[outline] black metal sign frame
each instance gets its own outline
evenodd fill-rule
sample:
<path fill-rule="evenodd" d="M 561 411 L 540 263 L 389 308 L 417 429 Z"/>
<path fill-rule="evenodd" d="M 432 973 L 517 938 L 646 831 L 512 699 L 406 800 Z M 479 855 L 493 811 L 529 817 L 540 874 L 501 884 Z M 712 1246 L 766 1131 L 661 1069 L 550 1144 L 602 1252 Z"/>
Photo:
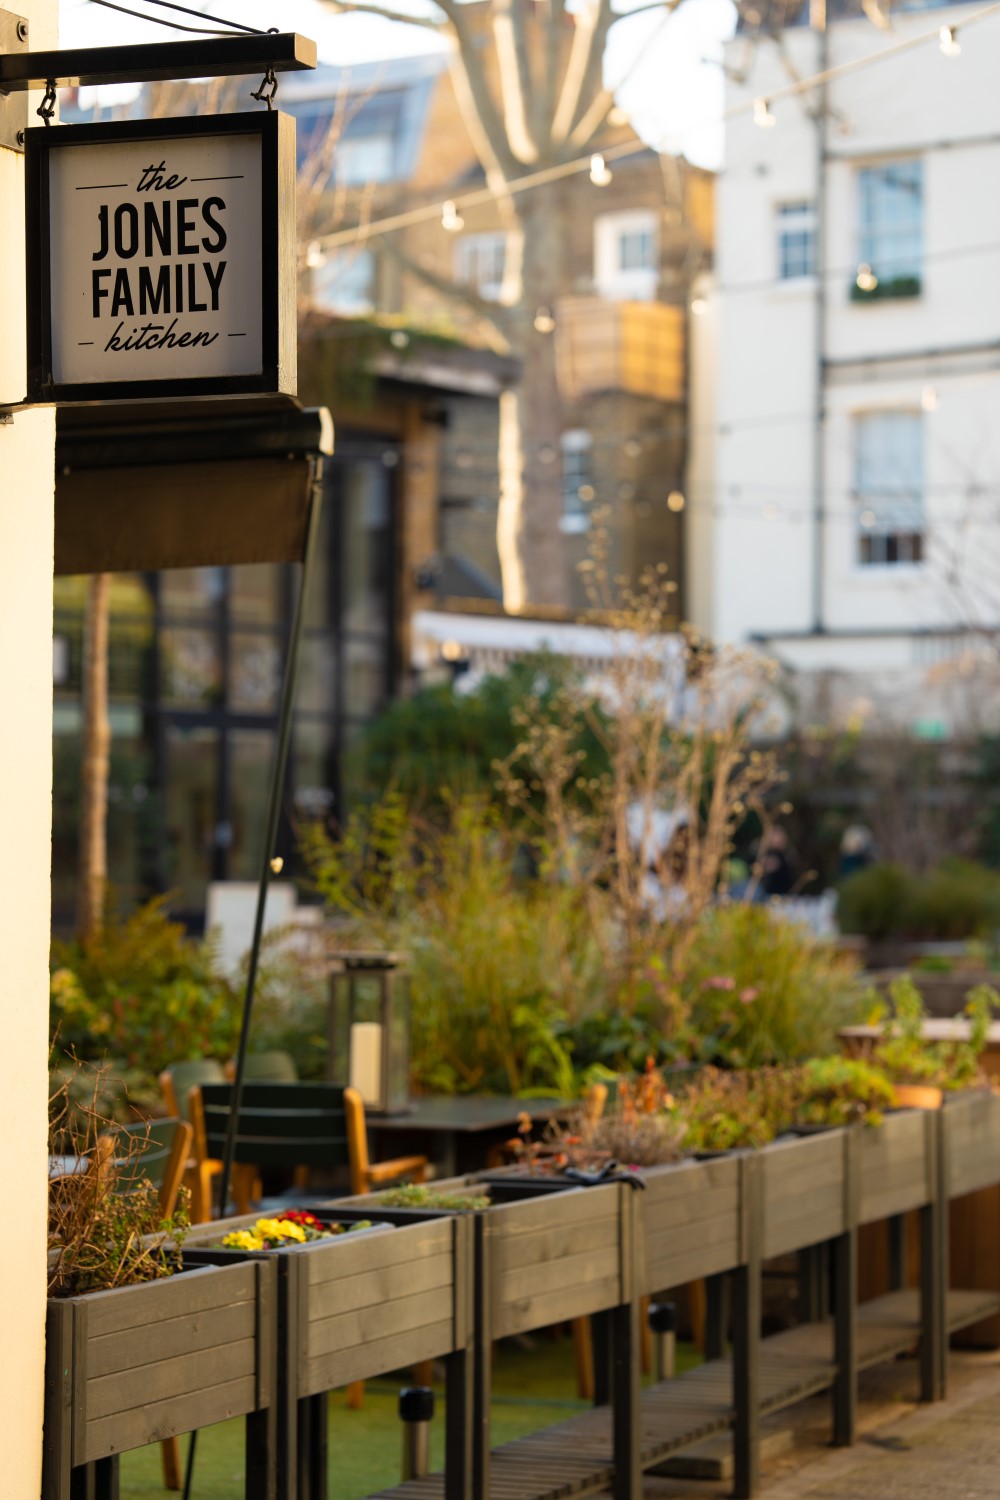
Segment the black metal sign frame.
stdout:
<path fill-rule="evenodd" d="M 26 179 L 27 404 L 45 404 L 271 393 L 296 394 L 295 119 L 278 111 L 259 110 L 236 114 L 32 128 L 27 133 L 25 161 Z M 58 384 L 54 379 L 51 292 L 50 152 L 54 150 L 113 142 L 164 141 L 228 135 L 259 136 L 261 153 L 261 296 L 262 366 L 260 374 Z"/>

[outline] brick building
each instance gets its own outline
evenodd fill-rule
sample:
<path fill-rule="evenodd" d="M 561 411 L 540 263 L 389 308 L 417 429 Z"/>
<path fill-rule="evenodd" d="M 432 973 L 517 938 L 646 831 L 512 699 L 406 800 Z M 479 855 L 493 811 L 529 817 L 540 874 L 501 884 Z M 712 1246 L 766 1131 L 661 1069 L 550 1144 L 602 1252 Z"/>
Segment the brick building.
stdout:
<path fill-rule="evenodd" d="M 601 186 L 585 170 L 538 188 L 568 250 L 566 275 L 552 306 L 537 310 L 555 341 L 561 418 L 537 457 L 562 469 L 561 529 L 571 602 L 585 603 L 575 565 L 588 555 L 592 506 L 609 507 L 613 571 L 634 577 L 649 561 L 666 561 L 683 593 L 682 478 L 686 457 L 686 331 L 692 279 L 708 263 L 712 230 L 712 178 L 686 161 L 643 148 L 625 122 L 597 142 L 601 152 L 635 142 L 635 151 L 614 161 Z M 313 200 L 301 232 L 312 240 L 307 296 L 314 307 L 339 314 L 372 316 L 406 330 L 430 329 L 475 346 L 498 348 L 487 305 L 502 304 L 509 239 L 495 201 L 448 215 L 445 205 L 484 185 L 484 175 L 463 120 L 444 56 L 433 54 L 344 69 L 329 66 L 282 84 L 283 104 L 298 116 L 300 159 L 331 157 L 327 191 Z M 438 400 L 443 421 L 436 517 L 437 593 L 501 598 L 497 538 L 499 412 L 495 400 L 469 400 L 467 394 Z M 394 232 L 325 247 L 325 237 L 357 223 L 440 201 L 442 213 Z"/>

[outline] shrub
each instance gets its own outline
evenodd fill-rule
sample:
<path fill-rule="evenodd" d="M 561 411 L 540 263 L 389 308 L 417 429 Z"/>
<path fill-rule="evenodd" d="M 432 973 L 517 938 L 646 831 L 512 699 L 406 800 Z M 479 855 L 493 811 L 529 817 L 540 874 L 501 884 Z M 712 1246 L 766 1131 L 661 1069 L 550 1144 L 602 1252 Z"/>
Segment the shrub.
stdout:
<path fill-rule="evenodd" d="M 893 1011 L 889 1016 L 876 1011 L 876 1019 L 883 1019 L 882 1035 L 873 1048 L 872 1061 L 899 1084 L 924 1084 L 950 1091 L 976 1084 L 980 1077 L 980 1057 L 986 1043 L 993 1010 L 1000 1005 L 1000 994 L 988 984 L 977 985 L 968 993 L 965 1013 L 971 1022 L 969 1041 L 929 1041 L 922 1036 L 926 1013 L 922 996 L 909 975 L 902 975 L 891 982 L 888 989 Z"/>
<path fill-rule="evenodd" d="M 877 940 L 893 937 L 918 940 L 956 940 L 991 937 L 1000 926 L 1000 875 L 970 861 L 955 859 L 946 861 L 926 875 L 918 876 L 896 865 L 880 864 L 852 876 L 842 885 L 838 902 L 838 920 L 843 932 L 856 933 Z"/>
<path fill-rule="evenodd" d="M 677 1100 L 676 1110 L 684 1128 L 683 1143 L 688 1151 L 715 1151 L 764 1146 L 789 1127 L 794 1118 L 797 1101 L 793 1071 L 770 1068 L 733 1072 L 707 1067 Z"/>
<path fill-rule="evenodd" d="M 51 983 L 51 1021 L 61 1046 L 84 1059 L 115 1057 L 150 1080 L 169 1062 L 196 1057 L 229 1057 L 237 1042 L 241 1011 L 239 1000 L 228 983 L 212 970 L 212 944 L 187 938 L 184 928 L 167 916 L 167 897 L 159 897 L 122 919 L 113 913 L 90 938 L 54 943 Z"/>
<path fill-rule="evenodd" d="M 838 1030 L 859 1016 L 863 993 L 853 958 L 811 938 L 800 926 L 773 915 L 765 905 L 730 903 L 706 912 L 693 943 L 682 987 L 689 1009 L 696 1044 L 703 1057 L 734 1067 L 751 1067 L 796 1061 L 833 1050 Z"/>
<path fill-rule="evenodd" d="M 799 1096 L 795 1112 L 796 1123 L 835 1127 L 860 1122 L 870 1125 L 880 1125 L 885 1110 L 893 1108 L 896 1101 L 894 1088 L 883 1070 L 862 1059 L 834 1055 L 807 1061 L 800 1070 L 797 1087 Z"/>

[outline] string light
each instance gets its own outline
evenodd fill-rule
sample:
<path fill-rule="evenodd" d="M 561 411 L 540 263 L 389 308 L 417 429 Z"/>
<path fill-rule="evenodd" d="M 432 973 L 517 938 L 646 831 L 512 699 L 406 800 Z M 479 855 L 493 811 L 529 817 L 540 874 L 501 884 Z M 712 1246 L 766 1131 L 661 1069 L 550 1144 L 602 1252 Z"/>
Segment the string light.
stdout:
<path fill-rule="evenodd" d="M 859 518 L 861 526 L 866 529 L 872 529 L 876 523 L 876 516 L 873 510 L 867 509 L 862 511 Z"/>
<path fill-rule="evenodd" d="M 684 494 L 679 491 L 672 491 L 668 494 L 667 501 L 668 509 L 674 513 L 679 513 L 683 511 L 686 503 Z"/>
<path fill-rule="evenodd" d="M 754 100 L 753 107 L 753 123 L 761 128 L 771 128 L 777 124 L 776 117 L 771 110 L 769 100 L 765 97 L 759 97 Z"/>
<path fill-rule="evenodd" d="M 957 57 L 961 52 L 961 45 L 957 38 L 957 27 L 944 25 L 940 28 L 939 37 L 940 52 L 947 57 Z"/>
<path fill-rule="evenodd" d="M 690 122 L 681 130 L 669 133 L 654 144 L 657 150 L 675 149 L 690 130 L 723 123 L 742 117 L 752 106 L 756 123 L 766 126 L 777 123 L 770 110 L 770 101 L 802 97 L 821 84 L 846 77 L 904 54 L 938 37 L 940 29 L 936 28 L 824 69 L 774 90 L 771 96 L 738 103 L 717 114 Z M 434 219 L 439 211 L 436 204 L 430 203 L 366 222 L 363 228 L 354 226 L 325 234 L 320 242 L 326 250 L 338 245 L 356 243 L 362 234 L 367 239 Z M 504 193 L 512 195 L 525 192 L 585 170 L 591 159 L 585 156 L 530 173 L 505 184 Z M 637 140 L 607 147 L 603 155 L 606 160 L 620 160 L 651 149 L 645 141 Z M 963 18 L 963 30 L 1000 13 L 1000 0 L 993 1 Z M 493 188 L 485 187 L 463 195 L 462 207 L 494 203 L 497 199 Z M 758 105 L 761 115 L 771 116 L 766 120 L 758 117 Z"/>
<path fill-rule="evenodd" d="M 317 240 L 313 240 L 308 243 L 305 262 L 308 269 L 313 270 L 320 268 L 325 262 L 326 258 L 320 244 Z"/>
<path fill-rule="evenodd" d="M 606 164 L 605 157 L 599 153 L 594 153 L 590 159 L 590 179 L 593 184 L 600 187 L 607 186 L 612 180 L 612 173 Z"/>
<path fill-rule="evenodd" d="M 858 267 L 856 278 L 856 284 L 859 290 L 866 293 L 874 291 L 878 285 L 878 278 L 868 263 L 861 263 Z"/>
<path fill-rule="evenodd" d="M 937 409 L 939 402 L 938 394 L 935 388 L 931 386 L 925 386 L 921 394 L 921 407 L 924 412 L 932 412 Z"/>
<path fill-rule="evenodd" d="M 708 310 L 708 304 L 706 299 L 702 297 L 696 297 L 691 301 L 690 308 L 691 312 L 697 316 L 702 316 Z"/>
<path fill-rule="evenodd" d="M 443 204 L 441 222 L 442 226 L 447 232 L 458 233 L 464 226 L 464 220 L 460 213 L 454 200 L 448 200 Z"/>
<path fill-rule="evenodd" d="M 548 307 L 541 306 L 536 310 L 533 322 L 534 330 L 540 334 L 548 335 L 554 332 L 556 324 L 551 311 Z"/>
<path fill-rule="evenodd" d="M 407 348 L 410 342 L 410 337 L 408 333 L 400 329 L 396 329 L 390 335 L 390 344 L 395 348 L 401 350 Z"/>

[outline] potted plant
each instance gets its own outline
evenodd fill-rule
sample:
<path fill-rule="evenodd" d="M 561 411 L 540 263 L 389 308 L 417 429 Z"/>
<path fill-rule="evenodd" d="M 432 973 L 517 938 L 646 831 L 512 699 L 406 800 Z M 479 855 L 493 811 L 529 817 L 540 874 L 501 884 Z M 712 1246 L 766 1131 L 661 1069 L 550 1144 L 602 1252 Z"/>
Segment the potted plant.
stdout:
<path fill-rule="evenodd" d="M 981 1077 L 979 1060 L 987 1039 L 994 1005 L 1000 1005 L 1000 995 L 990 986 L 982 984 L 970 991 L 964 1013 L 970 1022 L 968 1039 L 930 1040 L 924 1034 L 926 1012 L 921 994 L 909 975 L 900 975 L 888 987 L 893 1012 L 887 1014 L 881 1005 L 875 1012 L 875 1020 L 882 1020 L 882 1032 L 871 1052 L 872 1060 L 894 1081 L 899 1105 L 933 1109 L 940 1107 L 945 1092 L 963 1089 L 977 1083 Z"/>
<path fill-rule="evenodd" d="M 119 1453 L 237 1416 L 246 1416 L 247 1496 L 266 1500 L 273 1490 L 275 1461 L 273 1388 L 276 1351 L 273 1266 L 260 1262 L 222 1267 L 193 1265 L 183 1243 L 187 1228 L 186 1210 L 164 1214 L 157 1191 L 141 1178 L 137 1151 L 98 1134 L 105 1121 L 70 1104 L 65 1081 L 53 1099 L 51 1147 L 66 1169 L 50 1182 L 49 1297 L 47 1312 L 43 1480 L 44 1500 L 63 1500 L 81 1481 L 79 1471 L 93 1464 L 106 1471 L 100 1482 L 112 1492 Z"/>

